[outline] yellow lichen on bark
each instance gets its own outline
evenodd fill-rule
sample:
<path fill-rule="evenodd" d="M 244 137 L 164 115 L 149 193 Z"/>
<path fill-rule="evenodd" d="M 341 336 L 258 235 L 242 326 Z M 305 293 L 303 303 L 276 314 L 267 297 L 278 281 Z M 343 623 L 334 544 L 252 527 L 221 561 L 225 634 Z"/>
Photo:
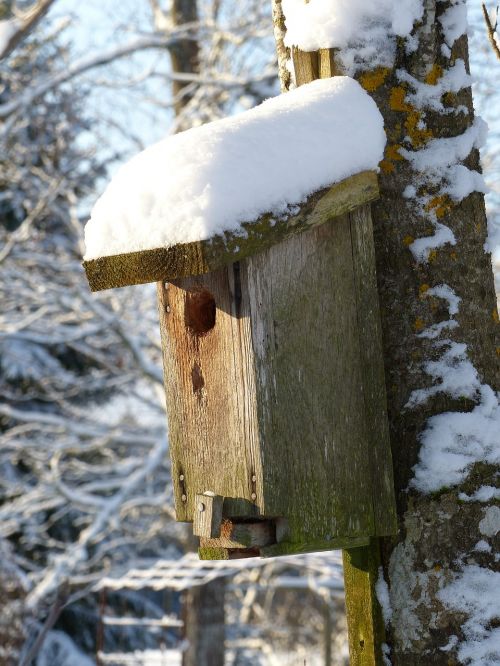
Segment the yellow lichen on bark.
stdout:
<path fill-rule="evenodd" d="M 411 110 L 408 114 L 407 118 L 405 122 L 405 127 L 412 144 L 416 148 L 421 148 L 433 137 L 432 132 L 422 123 L 422 113 L 417 110 Z"/>
<path fill-rule="evenodd" d="M 452 202 L 447 194 L 443 194 L 432 198 L 425 206 L 425 210 L 429 212 L 433 211 L 438 219 L 442 218 L 448 213 L 449 213 L 452 207 Z"/>
<path fill-rule="evenodd" d="M 362 86 L 365 90 L 369 92 L 373 92 L 379 88 L 384 82 L 391 70 L 385 67 L 379 67 L 375 69 L 364 73 L 360 76 L 359 81 Z"/>
<path fill-rule="evenodd" d="M 433 64 L 430 70 L 427 74 L 425 78 L 425 83 L 432 85 L 436 85 L 438 81 L 443 75 L 443 68 L 439 65 Z"/>
<path fill-rule="evenodd" d="M 390 93 L 389 104 L 390 108 L 394 111 L 404 112 L 408 112 L 412 110 L 412 107 L 405 101 L 406 95 L 406 91 L 402 86 L 397 86 L 392 89 Z"/>
<path fill-rule="evenodd" d="M 414 329 L 417 333 L 418 332 L 422 331 L 425 327 L 425 323 L 422 318 L 418 317 L 415 320 L 414 325 Z"/>

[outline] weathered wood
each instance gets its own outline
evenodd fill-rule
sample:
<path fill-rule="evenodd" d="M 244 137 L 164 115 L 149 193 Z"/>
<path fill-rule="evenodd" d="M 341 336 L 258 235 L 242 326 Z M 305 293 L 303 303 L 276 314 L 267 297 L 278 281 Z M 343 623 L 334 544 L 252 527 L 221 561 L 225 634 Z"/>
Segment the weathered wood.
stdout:
<path fill-rule="evenodd" d="M 374 535 L 378 532 L 374 518 L 373 482 L 369 459 L 371 446 L 387 447 L 387 439 L 377 444 L 372 441 L 367 420 L 363 382 L 372 380 L 363 376 L 364 367 L 359 332 L 358 289 L 352 246 L 351 227 L 359 219 L 344 215 L 332 224 L 319 227 L 300 237 L 292 238 L 242 263 L 242 284 L 248 286 L 252 315 L 251 319 L 257 379 L 257 395 L 263 464 L 264 507 L 268 515 L 287 516 L 289 532 L 286 542 L 300 544 Z M 376 501 L 390 512 L 393 495 L 379 494 Z"/>
<path fill-rule="evenodd" d="M 297 47 L 292 47 L 292 58 L 294 69 L 296 85 L 301 85 L 319 78 L 319 58 L 317 52 L 310 52 L 300 51 Z"/>
<path fill-rule="evenodd" d="M 379 575 L 380 557 L 378 541 L 366 547 L 343 551 L 344 579 L 346 598 L 346 609 L 348 623 L 350 666 L 382 666 L 384 662 L 381 647 L 385 639 L 385 632 L 380 608 L 376 597 L 375 586 Z"/>
<path fill-rule="evenodd" d="M 377 306 L 369 302 L 374 292 L 370 219 L 368 207 L 315 228 L 234 265 L 203 276 L 176 280 L 174 285 L 158 284 L 176 511 L 180 520 L 193 520 L 198 494 L 207 490 L 224 497 L 224 517 L 234 519 L 256 517 L 282 518 L 276 544 L 204 543 L 201 551 L 215 557 L 236 556 L 227 549 L 258 546 L 262 555 L 285 554 L 363 545 L 371 535 L 391 533 L 394 528 L 390 474 L 381 468 L 390 461 L 383 421 L 383 371 L 363 344 L 378 349 Z"/>
<path fill-rule="evenodd" d="M 355 284 L 358 319 L 357 329 L 360 341 L 360 349 L 363 381 L 362 388 L 365 400 L 365 413 L 368 443 L 367 450 L 371 474 L 376 533 L 379 537 L 397 533 L 397 524 L 393 472 L 387 413 L 386 390 L 382 348 L 382 339 L 375 264 L 375 253 L 371 209 L 367 206 L 358 209 L 351 214 L 351 234 L 355 272 Z M 386 498 L 383 503 L 379 498 Z"/>
<path fill-rule="evenodd" d="M 220 536 L 217 538 L 202 538 L 200 541 L 201 548 L 218 548 L 237 549 L 262 548 L 270 545 L 276 543 L 276 528 L 273 521 L 268 520 L 237 522 L 231 520 L 225 519 L 220 528 Z"/>
<path fill-rule="evenodd" d="M 377 174 L 366 170 L 337 183 L 314 194 L 298 207 L 299 211 L 285 218 L 277 218 L 271 214 L 265 214 L 257 220 L 241 224 L 243 233 L 227 232 L 203 241 L 103 257 L 82 262 L 92 291 L 178 278 L 202 274 L 216 270 L 259 252 L 289 237 L 325 223 L 363 204 L 376 199 L 378 195 Z"/>
<path fill-rule="evenodd" d="M 206 493 L 196 495 L 195 496 L 194 504 L 195 506 L 193 524 L 193 534 L 197 536 L 212 539 L 220 536 L 223 510 L 223 496 Z"/>
<path fill-rule="evenodd" d="M 176 284 L 158 283 L 158 297 L 164 368 L 175 506 L 178 520 L 193 521 L 195 495 L 208 490 L 226 498 L 224 510 L 233 517 L 257 515 L 262 499 L 260 494 L 261 480 L 253 362 L 248 299 L 239 286 L 239 266 L 236 264 L 204 276 L 179 280 Z"/>

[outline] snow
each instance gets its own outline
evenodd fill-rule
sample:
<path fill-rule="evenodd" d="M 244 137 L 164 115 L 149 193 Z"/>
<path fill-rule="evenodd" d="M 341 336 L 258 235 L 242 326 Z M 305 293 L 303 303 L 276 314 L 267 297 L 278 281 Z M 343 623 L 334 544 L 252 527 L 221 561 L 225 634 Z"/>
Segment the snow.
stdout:
<path fill-rule="evenodd" d="M 249 111 L 171 136 L 141 152 L 121 168 L 94 207 L 85 231 L 86 252 L 85 259 L 203 240 L 226 231 L 242 233 L 241 222 L 254 220 L 267 211 L 280 217 L 290 215 L 294 207 L 314 192 L 363 170 L 377 170 L 385 145 L 383 121 L 375 103 L 357 82 L 346 76 L 317 81 L 269 100 Z"/>
<path fill-rule="evenodd" d="M 375 587 L 376 596 L 381 608 L 385 625 L 388 626 L 392 617 L 392 608 L 390 602 L 390 598 L 388 585 L 384 577 L 383 568 L 379 566 L 378 577 Z"/>
<path fill-rule="evenodd" d="M 285 17 L 286 32 L 285 45 L 296 46 L 305 51 L 314 51 L 321 48 L 343 48 L 355 41 L 360 41 L 360 33 L 366 42 L 373 42 L 374 46 L 388 37 L 404 37 L 409 35 L 412 30 L 414 22 L 421 18 L 423 11 L 422 0 L 372 0 L 368 3 L 364 0 L 311 0 L 307 3 L 302 0 L 282 0 L 282 6 Z"/>
<path fill-rule="evenodd" d="M 437 491 L 444 487 L 454 486 L 465 480 L 471 467 L 477 462 L 485 462 L 492 465 L 500 464 L 500 406 L 498 397 L 489 386 L 482 385 L 481 390 L 481 402 L 470 412 L 449 412 L 433 416 L 428 421 L 421 438 L 422 445 L 419 456 L 419 462 L 414 469 L 415 476 L 410 485 L 425 493 Z"/>
<path fill-rule="evenodd" d="M 99 662 L 104 665 L 108 664 L 124 666 L 181 666 L 182 660 L 182 653 L 178 650 L 167 649 L 155 650 L 150 649 L 142 651 L 135 651 L 127 653 L 99 653 Z"/>
<path fill-rule="evenodd" d="M 433 380 L 432 385 L 412 391 L 406 407 L 410 408 L 423 404 L 436 394 L 445 393 L 456 398 L 463 397 L 479 401 L 471 412 L 447 412 L 435 415 L 428 419 L 425 429 L 420 437 L 421 445 L 418 464 L 414 468 L 414 477 L 409 485 L 424 493 L 435 492 L 442 488 L 456 485 L 465 479 L 474 463 L 483 461 L 493 465 L 500 463 L 500 406 L 499 397 L 488 385 L 482 384 L 475 368 L 468 358 L 466 345 L 445 338 L 432 343 L 441 354 L 438 359 L 424 363 L 424 370 Z M 441 298 L 447 302 L 449 319 L 423 330 L 420 335 L 431 339 L 439 336 L 442 331 L 450 327 L 459 311 L 460 299 L 448 285 L 442 284 L 425 291 L 425 295 Z M 461 494 L 459 499 L 480 501 L 490 491 L 479 489 L 477 497 Z"/>
<path fill-rule="evenodd" d="M 482 519 L 479 523 L 479 529 L 482 535 L 491 537 L 495 537 L 500 531 L 500 508 L 495 505 L 485 508 L 484 511 L 484 515 Z"/>
<path fill-rule="evenodd" d="M 0 21 L 0 56 L 2 55 L 8 46 L 11 39 L 16 33 L 20 28 L 20 22 L 14 18 L 9 19 Z"/>
<path fill-rule="evenodd" d="M 470 502 L 471 501 L 484 502 L 488 502 L 492 499 L 500 499 L 500 489 L 493 486 L 489 486 L 483 485 L 471 495 L 467 495 L 466 493 L 459 493 L 459 500 Z"/>
<path fill-rule="evenodd" d="M 462 59 L 457 59 L 454 65 L 445 71 L 440 79 L 434 84 L 423 83 L 412 76 L 404 70 L 398 70 L 397 75 L 400 81 L 408 84 L 413 88 L 414 92 L 406 95 L 405 101 L 420 109 L 429 109 L 443 113 L 449 113 L 445 108 L 442 102 L 442 97 L 446 92 L 451 92 L 455 93 L 472 84 L 472 78 L 466 71 L 465 64 Z M 459 108 L 460 111 L 468 112 L 467 107 Z"/>
<path fill-rule="evenodd" d="M 67 634 L 58 630 L 53 630 L 48 632 L 36 661 L 37 666 L 95 666 L 95 662 L 81 652 L 75 644 Z"/>
<path fill-rule="evenodd" d="M 488 553 L 492 551 L 492 547 L 485 540 L 481 540 L 476 543 L 474 547 L 474 551 L 479 552 L 484 552 Z"/>
<path fill-rule="evenodd" d="M 469 666 L 497 666 L 500 662 L 500 627 L 496 626 L 496 620 L 498 616 L 498 592 L 500 588 L 500 573 L 474 565 L 463 566 L 463 571 L 458 573 L 454 581 L 438 592 L 438 598 L 449 608 L 454 611 L 465 614 L 467 618 L 461 627 L 466 640 L 459 644 L 457 656 L 460 662 Z"/>
<path fill-rule="evenodd" d="M 463 133 L 455 137 L 434 139 L 428 142 L 424 148 L 418 151 L 409 151 L 405 149 L 400 149 L 401 154 L 410 161 L 416 170 L 420 172 L 431 171 L 437 175 L 447 168 L 467 158 L 473 148 L 480 148 L 485 142 L 488 128 L 487 124 L 480 118 L 476 118 L 471 126 Z"/>
<path fill-rule="evenodd" d="M 445 12 L 438 18 L 442 26 L 445 40 L 447 46 L 451 47 L 457 39 L 467 32 L 467 9 L 465 0 L 454 0 L 451 6 L 447 8 Z"/>
<path fill-rule="evenodd" d="M 432 235 L 418 238 L 410 244 L 409 248 L 417 262 L 427 262 L 431 251 L 443 246 L 446 244 L 456 245 L 456 239 L 452 230 L 444 224 L 436 222 L 435 225 L 435 233 Z"/>
<path fill-rule="evenodd" d="M 400 148 L 399 153 L 410 162 L 416 172 L 416 179 L 419 186 L 423 186 L 427 189 L 436 187 L 440 188 L 439 194 L 447 194 L 453 201 L 460 201 L 474 191 L 488 193 L 488 188 L 481 173 L 468 168 L 460 162 L 466 159 L 474 148 L 480 148 L 485 142 L 487 131 L 487 124 L 480 118 L 476 118 L 471 126 L 463 133 L 455 137 L 434 139 L 428 142 L 425 147 L 417 151 Z M 419 197 L 414 189 L 406 188 L 405 196 L 410 199 L 415 191 L 415 201 L 433 222 L 436 230 L 433 235 L 416 239 L 409 247 L 416 261 L 427 262 L 431 251 L 447 244 L 456 245 L 456 239 L 451 229 L 437 220 L 435 214 L 428 207 L 430 196 Z M 425 95 L 416 92 L 422 102 Z M 427 100 L 432 98 L 427 94 Z"/>

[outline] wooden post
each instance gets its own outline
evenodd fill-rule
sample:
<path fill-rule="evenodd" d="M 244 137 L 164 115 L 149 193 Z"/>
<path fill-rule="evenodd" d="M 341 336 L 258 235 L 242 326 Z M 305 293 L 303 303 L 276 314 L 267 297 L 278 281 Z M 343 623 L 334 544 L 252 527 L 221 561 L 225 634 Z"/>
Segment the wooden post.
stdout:
<path fill-rule="evenodd" d="M 380 539 L 372 539 L 369 545 L 343 551 L 344 574 L 350 658 L 351 666 L 378 666 L 383 664 L 382 648 L 384 625 L 380 607 L 376 598 L 375 587 L 380 559 Z M 363 306 L 377 310 L 370 315 L 370 326 L 364 330 L 360 330 L 360 337 L 365 339 L 367 343 L 362 350 L 363 362 L 374 381 L 367 382 L 368 386 L 378 387 L 384 382 L 383 358 L 375 358 L 372 352 L 373 348 L 369 343 L 369 336 L 373 334 L 381 335 L 378 308 L 378 298 L 376 276 L 369 270 L 373 263 L 373 245 L 360 242 L 354 237 L 354 243 L 356 250 L 356 259 L 362 270 L 366 270 L 371 289 L 363 291 L 367 296 Z M 333 49 L 323 49 L 317 53 L 307 53 L 294 48 L 292 52 L 297 85 L 306 84 L 317 78 L 327 78 L 337 74 Z M 379 427 L 385 428 L 385 421 L 377 420 L 376 411 L 386 414 L 385 395 L 372 396 L 367 401 L 367 410 L 372 411 L 369 418 L 379 422 Z M 377 465 L 377 461 L 372 459 L 371 464 Z M 381 483 L 384 475 L 381 468 Z"/>
<path fill-rule="evenodd" d="M 384 625 L 380 607 L 376 597 L 375 586 L 377 581 L 380 563 L 379 540 L 375 538 L 369 546 L 351 549 L 343 551 L 344 578 L 349 642 L 350 666 L 383 666 L 383 657 L 381 647 L 385 639 Z"/>
<path fill-rule="evenodd" d="M 187 648 L 183 654 L 182 666 L 224 666 L 225 615 L 224 608 L 225 578 L 221 577 L 206 584 L 189 589 L 185 594 L 184 603 L 185 638 L 188 644 Z"/>

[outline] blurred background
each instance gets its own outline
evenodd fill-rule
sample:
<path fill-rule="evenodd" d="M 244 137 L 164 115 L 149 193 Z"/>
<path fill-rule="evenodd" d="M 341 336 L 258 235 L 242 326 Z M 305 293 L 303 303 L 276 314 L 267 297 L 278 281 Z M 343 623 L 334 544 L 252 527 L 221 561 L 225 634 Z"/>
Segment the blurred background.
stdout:
<path fill-rule="evenodd" d="M 343 665 L 348 664 L 340 553 L 331 553 L 267 561 L 201 564 L 193 553 L 195 545 L 184 525 L 174 523 L 155 288 L 151 285 L 91 295 L 81 267 L 84 225 L 94 201 L 119 166 L 131 156 L 165 135 L 244 110 L 279 92 L 270 3 L 257 0 L 106 0 L 41 0 L 34 2 L 0 0 L 0 596 L 0 665 L 87 666 L 94 664 L 198 664 L 196 654 L 207 631 L 228 665 Z M 488 143 L 482 154 L 484 172 L 491 191 L 487 197 L 492 257 L 500 292 L 500 66 L 488 42 L 479 1 L 469 0 L 470 47 L 476 111 L 490 124 Z"/>

